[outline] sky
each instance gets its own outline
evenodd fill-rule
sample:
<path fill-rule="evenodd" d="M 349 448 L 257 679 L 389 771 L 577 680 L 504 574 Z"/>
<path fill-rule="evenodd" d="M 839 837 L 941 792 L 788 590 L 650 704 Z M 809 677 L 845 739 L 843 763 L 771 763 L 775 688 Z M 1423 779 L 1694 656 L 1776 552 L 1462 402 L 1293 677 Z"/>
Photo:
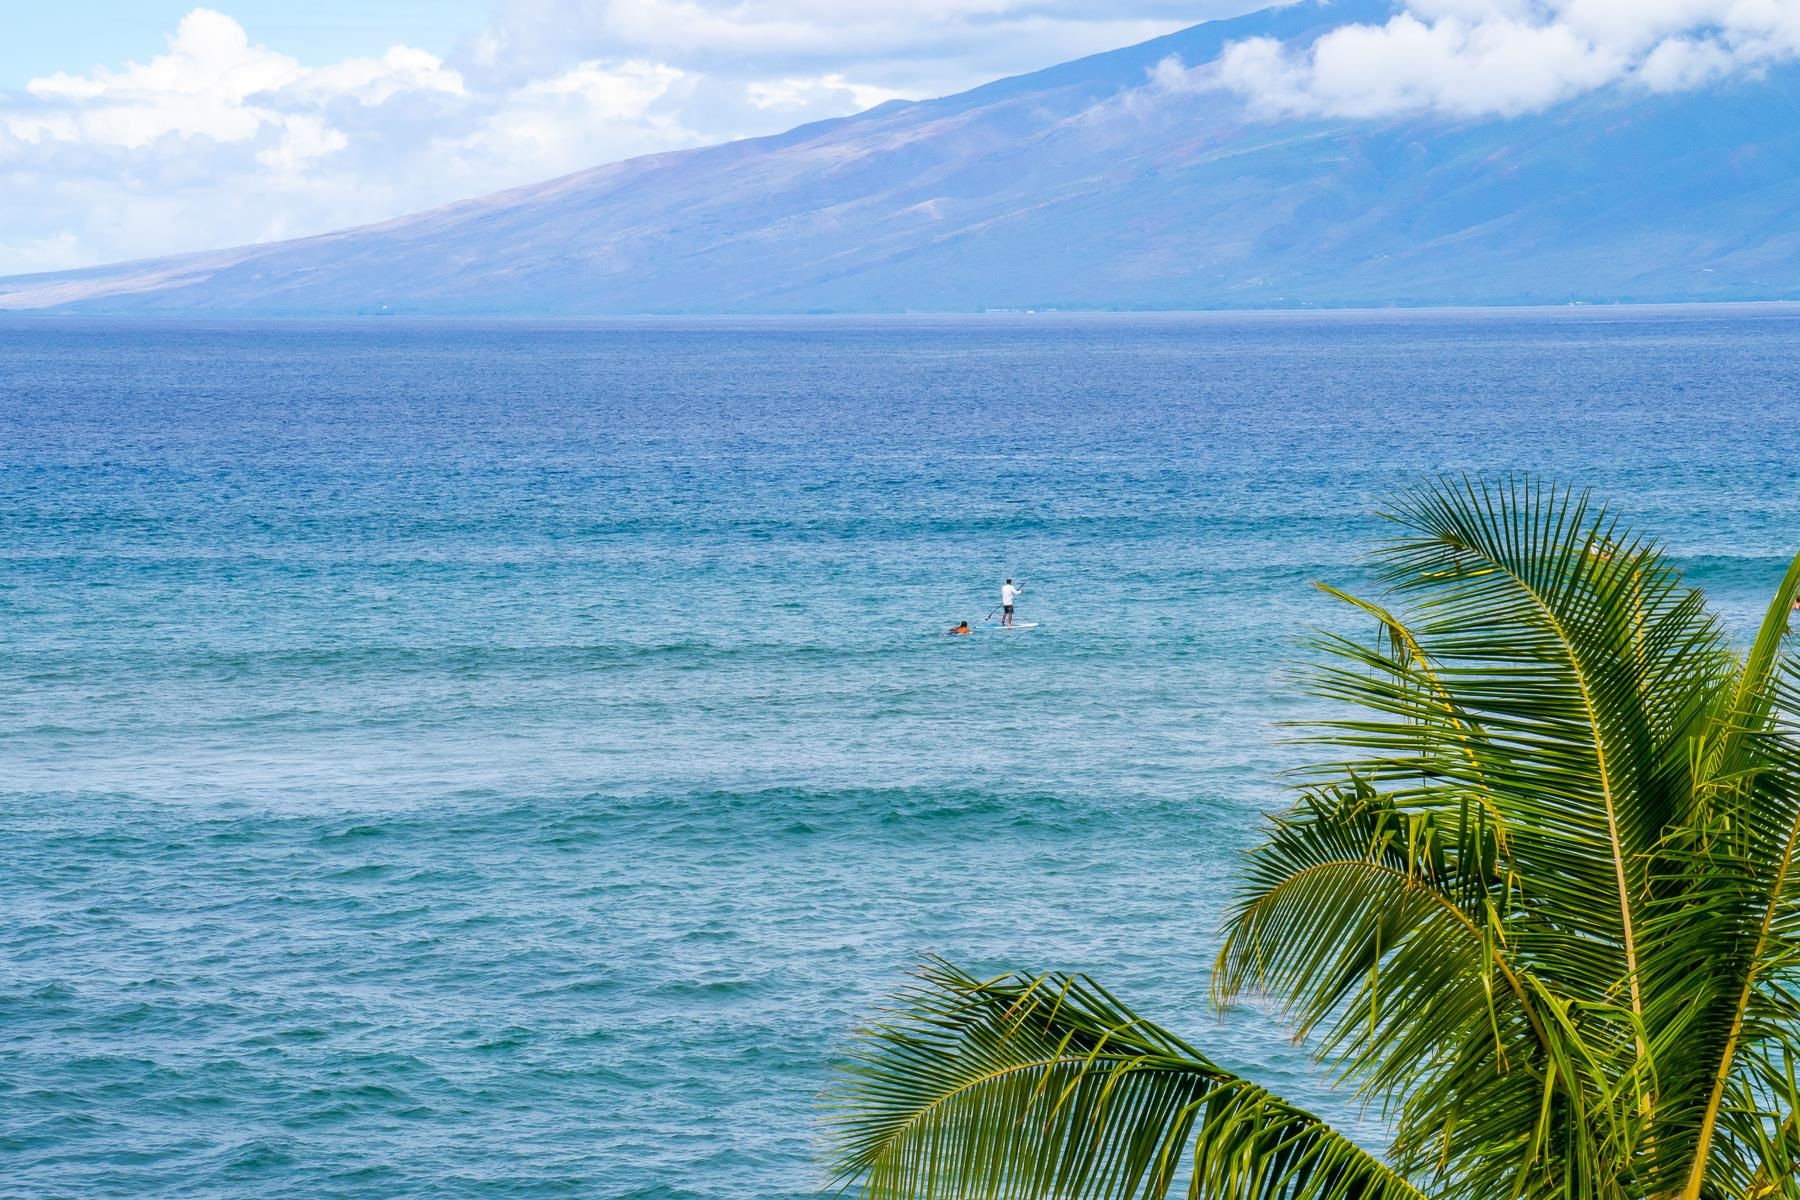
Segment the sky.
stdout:
<path fill-rule="evenodd" d="M 1257 0 L 305 0 L 57 0 L 0 0 L 0 277 L 271 240 L 367 223 L 633 156 L 782 131 L 807 121 L 850 114 L 891 99 L 937 96 L 1262 6 Z M 1800 0 L 1399 0 L 1301 50 L 1254 38 L 1234 44 L 1216 64 L 1167 63 L 1145 87 L 1225 88 L 1270 121 L 1296 117 L 1502 119 L 1551 107 L 1599 87 L 1682 90 L 1765 69 L 1800 54 Z"/>

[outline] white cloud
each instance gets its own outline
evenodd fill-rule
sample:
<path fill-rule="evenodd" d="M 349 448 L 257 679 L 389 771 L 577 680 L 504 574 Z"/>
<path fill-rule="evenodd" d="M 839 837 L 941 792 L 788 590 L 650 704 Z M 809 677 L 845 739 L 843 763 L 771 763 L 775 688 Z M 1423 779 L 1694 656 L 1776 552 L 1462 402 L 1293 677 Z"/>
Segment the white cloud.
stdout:
<path fill-rule="evenodd" d="M 458 96 L 467 95 L 463 79 L 459 72 L 446 67 L 440 58 L 424 51 L 400 45 L 392 47 L 382 56 L 345 59 L 341 62 L 305 72 L 293 88 L 301 95 L 317 99 L 341 96 L 350 97 L 364 104 L 378 105 L 404 91 L 436 91 Z"/>
<path fill-rule="evenodd" d="M 293 120 L 292 108 L 319 105 L 341 97 L 376 105 L 407 89 L 462 92 L 461 78 L 428 53 L 396 46 L 382 59 L 357 59 L 310 71 L 293 58 L 251 45 L 244 29 L 228 15 L 197 8 L 184 18 L 169 40 L 169 51 L 144 63 L 82 76 L 60 73 L 30 81 L 25 91 L 42 104 L 39 110 L 7 113 L 8 131 L 25 141 L 57 140 L 138 149 L 167 134 L 233 143 L 255 138 L 269 128 L 292 131 L 297 146 L 320 147 L 334 140 L 315 120 Z"/>
<path fill-rule="evenodd" d="M 763 110 L 791 111 L 811 108 L 823 102 L 854 110 L 866 110 L 893 99 L 902 98 L 902 93 L 878 86 L 852 82 L 838 72 L 815 77 L 788 77 L 778 80 L 749 83 L 747 93 L 751 105 Z"/>
<path fill-rule="evenodd" d="M 658 106 L 690 82 L 684 71 L 662 64 L 634 60 L 614 65 L 590 60 L 551 77 L 526 83 L 502 94 L 469 134 L 444 141 L 466 163 L 472 156 L 485 164 L 506 163 L 534 178 L 562 173 L 612 158 L 699 144 L 707 139 L 682 125 L 675 113 Z"/>
<path fill-rule="evenodd" d="M 168 134 L 206 137 L 219 141 L 239 141 L 252 137 L 275 115 L 245 103 L 249 96 L 288 84 L 300 73 L 295 61 L 248 46 L 240 26 L 218 13 L 198 8 L 183 20 L 170 41 L 169 52 L 140 65 L 134 63 L 119 71 L 102 70 L 85 77 L 61 73 L 30 81 L 26 91 L 43 103 L 43 111 L 8 115 L 7 126 L 14 135 L 32 143 L 48 139 L 137 148 Z"/>
<path fill-rule="evenodd" d="M 0 241 L 0 274 L 57 269 L 94 262 L 293 236 L 368 221 L 634 154 L 706 141 L 658 106 L 686 81 L 685 72 L 660 63 L 583 61 L 544 77 L 478 93 L 440 57 L 407 45 L 314 67 L 254 43 L 238 22 L 220 12 L 196 8 L 177 25 L 162 55 L 81 75 L 58 73 L 30 81 L 22 93 L 0 94 L 0 227 L 17 233 Z"/>
<path fill-rule="evenodd" d="M 1800 0 L 1408 0 L 1403 9 L 1381 25 L 1346 25 L 1324 34 L 1305 52 L 1293 52 L 1265 38 L 1233 43 L 1215 66 L 1200 68 L 1209 80 L 1246 96 L 1255 106 L 1270 114 L 1374 117 L 1432 111 L 1456 116 L 1509 115 L 1538 111 L 1597 88 L 1621 83 L 1663 92 L 1698 87 L 1734 73 L 1753 72 L 1800 56 Z"/>
<path fill-rule="evenodd" d="M 53 270 L 65 265 L 71 255 L 79 251 L 79 239 L 73 231 L 63 229 L 38 237 L 0 243 L 0 259 L 19 264 L 17 270 L 21 273 Z"/>
<path fill-rule="evenodd" d="M 294 172 L 302 169 L 314 160 L 344 149 L 348 144 L 348 138 L 338 130 L 327 127 L 319 118 L 306 115 L 288 115 L 280 119 L 283 135 L 276 144 L 257 151 L 257 161 L 280 172 Z"/>
<path fill-rule="evenodd" d="M 372 107 L 411 90 L 463 95 L 462 79 L 434 55 L 399 45 L 380 58 L 351 59 L 319 69 L 307 69 L 294 58 L 251 44 L 245 30 L 229 16 L 207 9 L 194 9 L 179 23 L 162 55 L 115 70 L 103 68 L 85 76 L 59 73 L 29 81 L 25 90 L 28 101 L 0 108 L 0 129 L 65 169 L 76 158 L 97 175 L 125 164 L 122 173 L 191 159 L 201 145 L 210 145 L 222 167 L 252 161 L 277 178 L 291 176 L 350 145 L 348 136 L 329 122 L 324 110 L 343 102 Z M 65 235 L 22 245 L 52 245 L 79 259 L 79 240 Z M 14 249 L 11 266 L 35 266 L 42 255 Z M 229 151 L 240 145 L 249 151 L 248 160 Z"/>
<path fill-rule="evenodd" d="M 1737 67 L 1736 56 L 1720 43 L 1709 38 L 1672 37 L 1661 41 L 1643 60 L 1636 70 L 1636 79 L 1654 92 L 1672 92 L 1698 87 L 1730 74 Z"/>

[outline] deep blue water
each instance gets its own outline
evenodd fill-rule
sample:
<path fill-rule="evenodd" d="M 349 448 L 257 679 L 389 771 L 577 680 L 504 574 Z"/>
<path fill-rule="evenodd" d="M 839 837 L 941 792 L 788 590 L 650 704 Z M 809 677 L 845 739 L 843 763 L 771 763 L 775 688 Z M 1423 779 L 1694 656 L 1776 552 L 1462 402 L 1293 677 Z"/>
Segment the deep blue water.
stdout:
<path fill-rule="evenodd" d="M 1800 315 L 1776 308 L 1605 312 L 512 325 L 0 325 L 0 1194 L 96 1197 L 802 1196 L 817 1187 L 818 1093 L 849 1030 L 929 951 L 976 969 L 1080 967 L 1231 1062 L 1378 1138 L 1379 1122 L 1322 1093 L 1304 1055 L 1254 1010 L 1214 1018 L 1204 988 L 1234 858 L 1281 795 L 1279 723 L 1315 712 L 1290 679 L 1307 628 L 1342 620 L 1310 580 L 1353 584 L 1383 496 L 1434 471 L 1544 471 L 1594 489 L 1663 541 L 1742 632 L 1800 544 Z M 982 619 L 1007 574 L 1027 579 L 1020 633 L 938 637 L 955 618 Z"/>

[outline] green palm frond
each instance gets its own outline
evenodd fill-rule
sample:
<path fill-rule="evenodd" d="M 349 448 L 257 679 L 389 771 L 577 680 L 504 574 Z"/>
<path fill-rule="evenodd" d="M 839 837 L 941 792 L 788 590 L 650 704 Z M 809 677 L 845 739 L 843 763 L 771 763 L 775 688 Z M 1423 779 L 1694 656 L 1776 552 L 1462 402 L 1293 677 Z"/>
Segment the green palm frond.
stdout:
<path fill-rule="evenodd" d="M 1798 557 L 1771 607 L 1706 754 L 1693 808 L 1670 829 L 1662 860 L 1664 879 L 1652 911 L 1660 962 L 1661 1026 L 1693 1028 L 1680 1053 L 1669 1053 L 1672 1094 L 1693 1098 L 1691 1112 L 1679 1111 L 1664 1123 L 1668 1165 L 1685 1173 L 1682 1196 L 1695 1200 L 1717 1186 L 1732 1194 L 1800 1195 L 1792 1137 L 1770 1137 L 1770 1126 L 1785 1130 L 1794 1107 L 1791 1076 L 1800 1027 L 1800 880 L 1794 859 L 1800 848 L 1800 667 L 1778 650 L 1800 582 Z"/>
<path fill-rule="evenodd" d="M 1190 1195 L 1236 1200 L 1423 1200 L 1411 1184 L 1315 1117 L 1214 1064 L 1182 1040 L 1144 1020 L 1085 977 L 1052 975 L 981 981 L 939 962 L 926 969 L 891 1020 L 863 1036 L 836 1104 L 836 1165 L 841 1178 L 872 1198 L 992 1200 L 1032 1197 L 1159 1198 L 1185 1177 Z"/>
<path fill-rule="evenodd" d="M 1538 865 L 1523 901 L 1541 940 L 1519 947 L 1523 956 L 1540 947 L 1573 971 L 1559 985 L 1595 1003 L 1624 992 L 1641 1011 L 1636 899 L 1644 889 L 1644 857 L 1687 792 L 1670 756 L 1730 683 L 1732 663 L 1717 623 L 1654 547 L 1632 538 L 1583 497 L 1517 482 L 1500 487 L 1437 484 L 1402 500 L 1392 515 L 1406 533 L 1377 554 L 1378 574 L 1407 609 L 1403 619 L 1413 647 L 1409 661 L 1374 662 L 1371 654 L 1341 641 L 1324 646 L 1340 665 L 1323 670 L 1317 691 L 1355 705 L 1360 714 L 1326 722 L 1321 739 L 1356 754 L 1321 770 L 1357 774 L 1392 789 L 1402 803 L 1460 809 L 1473 791 L 1491 810 L 1515 860 Z M 1459 734 L 1446 737 L 1445 703 L 1456 713 Z"/>
<path fill-rule="evenodd" d="M 1395 1046 L 1395 1057 L 1412 1058 L 1426 1049 L 1404 1023 L 1404 1014 L 1420 1004 L 1486 1032 L 1501 1008 L 1530 1008 L 1503 939 L 1501 914 L 1510 904 L 1507 881 L 1500 873 L 1497 837 L 1478 805 L 1452 815 L 1406 810 L 1358 779 L 1349 787 L 1310 792 L 1297 809 L 1276 820 L 1266 842 L 1252 854 L 1215 977 L 1215 993 L 1225 1003 L 1250 986 L 1284 997 L 1302 1037 L 1328 1023 L 1327 1048 L 1370 1040 Z M 1424 1035 L 1435 1041 L 1442 1025 Z"/>
<path fill-rule="evenodd" d="M 1509 1194 L 1523 1182 L 1554 1192 L 1572 1171 L 1595 1182 L 1593 1195 L 1624 1184 L 1613 1164 L 1631 1158 L 1618 1149 L 1637 1135 L 1628 1100 L 1637 1078 L 1614 1070 L 1612 1046 L 1636 1028 L 1625 1006 L 1571 1005 L 1517 962 L 1506 925 L 1516 902 L 1484 810 L 1472 803 L 1452 814 L 1403 810 L 1359 780 L 1352 787 L 1309 794 L 1297 809 L 1277 819 L 1267 841 L 1252 855 L 1215 976 L 1217 998 L 1226 1003 L 1250 986 L 1282 999 L 1300 1035 L 1318 1032 L 1317 1051 L 1398 1117 L 1391 1159 L 1411 1174 L 1453 1177 L 1466 1195 Z"/>

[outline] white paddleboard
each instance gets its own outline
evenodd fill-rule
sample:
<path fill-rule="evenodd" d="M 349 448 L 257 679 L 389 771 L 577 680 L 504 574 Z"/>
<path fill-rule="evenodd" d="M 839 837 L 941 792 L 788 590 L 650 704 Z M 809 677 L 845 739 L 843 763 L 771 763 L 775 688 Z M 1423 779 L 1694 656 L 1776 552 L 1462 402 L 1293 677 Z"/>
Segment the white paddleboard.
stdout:
<path fill-rule="evenodd" d="M 1032 629 L 1038 627 L 1039 623 L 1035 622 L 1016 622 L 1010 625 L 991 624 L 985 627 L 999 631 Z"/>

